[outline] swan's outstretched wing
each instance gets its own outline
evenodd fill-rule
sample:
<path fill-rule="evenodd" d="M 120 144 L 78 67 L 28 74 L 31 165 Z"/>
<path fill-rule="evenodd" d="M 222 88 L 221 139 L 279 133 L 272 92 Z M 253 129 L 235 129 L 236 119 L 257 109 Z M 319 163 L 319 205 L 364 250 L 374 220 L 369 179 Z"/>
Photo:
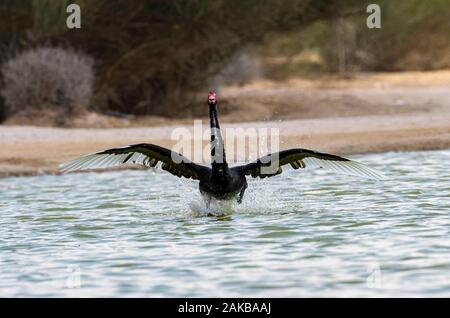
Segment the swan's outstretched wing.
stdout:
<path fill-rule="evenodd" d="M 112 167 L 128 163 L 135 164 L 139 164 L 151 167 L 155 167 L 159 162 L 163 162 L 161 168 L 176 176 L 195 179 L 199 179 L 201 174 L 205 172 L 210 168 L 193 163 L 185 157 L 168 149 L 152 144 L 137 144 L 128 146 L 110 149 L 93 154 L 89 154 L 69 162 L 60 165 L 60 170 L 66 173 L 79 170 Z"/>
<path fill-rule="evenodd" d="M 325 168 L 329 170 L 341 173 L 369 178 L 378 180 L 384 178 L 380 173 L 358 162 L 334 155 L 325 153 L 322 153 L 306 149 L 296 148 L 282 151 L 264 156 L 253 162 L 245 165 L 233 168 L 253 177 L 269 177 L 282 173 L 282 166 L 289 164 L 295 169 L 308 167 L 315 168 Z"/>

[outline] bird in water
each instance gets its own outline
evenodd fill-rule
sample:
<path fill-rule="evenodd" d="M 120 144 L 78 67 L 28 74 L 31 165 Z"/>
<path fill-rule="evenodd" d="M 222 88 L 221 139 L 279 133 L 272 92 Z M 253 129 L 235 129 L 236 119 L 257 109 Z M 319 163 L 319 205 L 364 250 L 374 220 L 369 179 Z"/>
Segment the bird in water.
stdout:
<path fill-rule="evenodd" d="M 111 167 L 129 163 L 155 167 L 160 161 L 162 169 L 178 177 L 191 178 L 199 181 L 199 189 L 209 207 L 210 199 L 227 200 L 233 199 L 241 203 L 247 187 L 247 177 L 258 178 L 272 177 L 282 173 L 282 167 L 289 165 L 296 169 L 309 167 L 316 168 L 324 168 L 338 172 L 375 179 L 382 179 L 381 175 L 374 170 L 360 163 L 335 155 L 299 148 L 293 148 L 266 155 L 253 162 L 247 164 L 231 167 L 227 163 L 223 140 L 218 120 L 217 105 L 217 97 L 215 92 L 209 92 L 208 99 L 211 134 L 211 167 L 197 164 L 180 154 L 158 145 L 143 143 L 110 149 L 96 153 L 83 156 L 78 159 L 62 164 L 59 168 L 65 173 L 87 169 L 93 169 Z"/>

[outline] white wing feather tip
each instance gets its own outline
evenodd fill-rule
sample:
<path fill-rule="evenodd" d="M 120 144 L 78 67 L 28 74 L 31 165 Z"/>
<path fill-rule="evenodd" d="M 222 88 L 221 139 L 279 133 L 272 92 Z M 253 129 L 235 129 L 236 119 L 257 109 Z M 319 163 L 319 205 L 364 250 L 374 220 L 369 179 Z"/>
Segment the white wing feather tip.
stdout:
<path fill-rule="evenodd" d="M 123 155 L 105 154 L 89 154 L 68 162 L 60 164 L 59 168 L 63 173 L 67 173 L 78 170 L 95 169 L 97 168 L 112 167 L 116 166 L 121 163 L 120 160 Z"/>
<path fill-rule="evenodd" d="M 386 177 L 381 173 L 361 163 L 352 160 L 346 161 L 341 161 L 320 159 L 312 157 L 302 159 L 305 163 L 306 167 L 319 168 L 324 168 L 333 171 L 349 175 L 357 176 L 377 180 L 382 180 Z"/>

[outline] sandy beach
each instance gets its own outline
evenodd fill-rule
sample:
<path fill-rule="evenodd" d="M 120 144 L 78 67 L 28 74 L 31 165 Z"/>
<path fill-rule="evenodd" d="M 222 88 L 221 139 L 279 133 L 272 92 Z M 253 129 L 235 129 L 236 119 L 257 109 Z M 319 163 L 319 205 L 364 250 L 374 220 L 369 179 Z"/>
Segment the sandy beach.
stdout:
<path fill-rule="evenodd" d="M 301 147 L 345 155 L 374 152 L 443 149 L 450 147 L 450 71 L 421 75 L 415 83 L 402 81 L 398 75 L 388 75 L 370 80 L 357 79 L 353 82 L 329 81 L 326 87 L 307 81 L 297 82 L 293 81 L 283 84 L 261 83 L 244 87 L 223 89 L 221 93 L 225 101 L 221 118 L 222 128 L 278 128 L 280 133 L 280 148 Z M 146 119 L 138 118 L 115 123 L 115 128 L 95 128 L 97 123 L 78 119 L 89 127 L 69 128 L 42 127 L 27 125 L 18 125 L 12 120 L 0 126 L 0 177 L 58 173 L 58 164 L 82 155 L 113 147 L 144 142 L 170 147 L 178 141 L 172 139 L 171 135 L 175 128 L 182 127 L 192 130 L 194 119 Z M 203 129 L 208 127 L 207 117 L 197 118 L 203 121 Z M 410 82 L 411 74 L 406 74 L 404 78 Z"/>

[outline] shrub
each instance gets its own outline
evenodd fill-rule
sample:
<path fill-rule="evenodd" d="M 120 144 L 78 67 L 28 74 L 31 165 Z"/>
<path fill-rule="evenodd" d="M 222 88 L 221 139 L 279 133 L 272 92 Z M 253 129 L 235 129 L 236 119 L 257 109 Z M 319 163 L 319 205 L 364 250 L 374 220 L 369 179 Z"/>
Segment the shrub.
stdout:
<path fill-rule="evenodd" d="M 4 100 L 4 112 L 9 115 L 31 107 L 36 108 L 49 105 L 60 107 L 65 110 L 71 111 L 76 107 L 87 107 L 92 94 L 94 77 L 93 64 L 93 59 L 70 49 L 41 47 L 22 52 L 4 63 L 1 67 L 1 71 L 3 78 L 3 87 L 0 93 Z"/>

